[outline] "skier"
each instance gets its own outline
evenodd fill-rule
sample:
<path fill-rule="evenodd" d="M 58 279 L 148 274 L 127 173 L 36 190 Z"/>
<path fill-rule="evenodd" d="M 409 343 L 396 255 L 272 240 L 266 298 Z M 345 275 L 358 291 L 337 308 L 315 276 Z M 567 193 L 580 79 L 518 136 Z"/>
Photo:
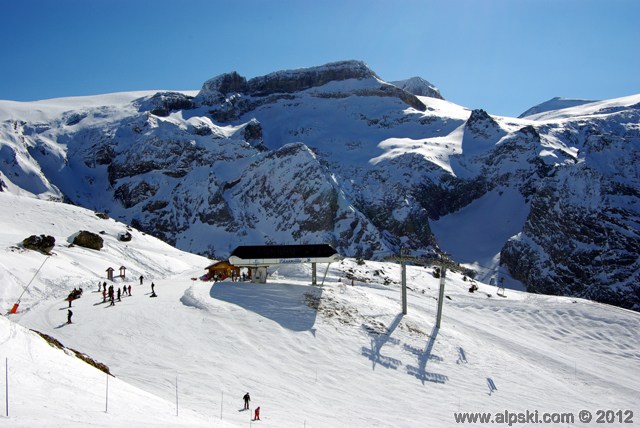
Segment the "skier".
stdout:
<path fill-rule="evenodd" d="M 102 293 L 103 297 L 103 303 L 107 302 L 106 301 L 107 292 L 106 289 L 107 288 L 103 289 Z"/>
<path fill-rule="evenodd" d="M 131 285 L 128 285 L 128 295 L 131 296 L 131 289 L 132 289 Z"/>
<path fill-rule="evenodd" d="M 259 406 L 255 409 L 254 416 L 254 421 L 260 420 L 260 408 Z"/>
<path fill-rule="evenodd" d="M 72 322 L 71 320 L 73 313 L 69 308 L 67 315 L 67 324 L 71 324 Z"/>
<path fill-rule="evenodd" d="M 143 285 L 143 275 L 140 275 L 139 279 L 140 283 L 140 285 Z"/>
<path fill-rule="evenodd" d="M 154 289 L 155 285 L 152 281 L 151 286 L 152 294 L 155 294 Z"/>
<path fill-rule="evenodd" d="M 248 391 L 243 397 L 244 403 L 244 410 L 248 410 L 249 408 L 250 396 Z"/>
<path fill-rule="evenodd" d="M 121 299 L 121 290 L 119 287 L 117 290 L 117 299 L 120 303 Z"/>

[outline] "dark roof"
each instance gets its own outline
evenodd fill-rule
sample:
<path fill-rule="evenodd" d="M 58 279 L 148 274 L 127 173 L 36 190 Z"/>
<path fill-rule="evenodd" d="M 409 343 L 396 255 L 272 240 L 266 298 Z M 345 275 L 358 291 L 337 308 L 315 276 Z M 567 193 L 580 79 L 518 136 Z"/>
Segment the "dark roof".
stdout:
<path fill-rule="evenodd" d="M 319 258 L 330 257 L 338 253 L 336 250 L 328 244 L 313 244 L 309 245 L 273 245 L 251 246 L 239 246 L 230 254 L 241 259 L 269 259 L 302 258 Z"/>

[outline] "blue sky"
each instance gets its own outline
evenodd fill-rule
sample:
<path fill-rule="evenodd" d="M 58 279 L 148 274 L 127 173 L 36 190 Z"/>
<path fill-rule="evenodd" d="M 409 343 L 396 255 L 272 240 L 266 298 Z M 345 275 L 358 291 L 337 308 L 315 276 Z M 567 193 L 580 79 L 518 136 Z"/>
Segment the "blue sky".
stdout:
<path fill-rule="evenodd" d="M 605 99 L 640 93 L 640 0 L 327 0 L 315 1 L 297 0 L 125 0 L 3 0 L 0 18 L 0 46 L 3 57 L 0 75 L 0 98 L 20 101 L 136 90 L 197 90 L 208 78 L 234 70 L 249 78 L 280 70 L 314 66 L 338 60 L 356 59 L 365 61 L 383 80 L 391 81 L 419 75 L 438 86 L 446 99 L 469 108 L 483 108 L 493 114 L 516 116 L 528 108 L 555 96 L 590 99 Z"/>

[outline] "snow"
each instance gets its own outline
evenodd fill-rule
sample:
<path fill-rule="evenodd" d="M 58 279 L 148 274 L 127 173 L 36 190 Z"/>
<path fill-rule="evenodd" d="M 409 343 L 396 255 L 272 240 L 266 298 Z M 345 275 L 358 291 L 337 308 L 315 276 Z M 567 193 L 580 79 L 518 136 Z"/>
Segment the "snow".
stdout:
<path fill-rule="evenodd" d="M 529 212 L 529 205 L 518 191 L 510 188 L 490 191 L 477 200 L 456 212 L 443 217 L 436 221 L 431 222 L 431 227 L 441 247 L 446 253 L 455 254 L 455 259 L 467 266 L 479 272 L 478 279 L 485 282 L 493 281 L 496 285 L 499 276 L 508 278 L 505 283 L 505 287 L 523 290 L 523 285 L 517 281 L 510 278 L 505 269 L 500 268 L 499 264 L 501 248 L 508 239 L 521 231 Z"/>
<path fill-rule="evenodd" d="M 241 411 L 244 392 L 251 392 L 251 407 L 261 406 L 261 425 L 276 427 L 402 427 L 453 426 L 455 412 L 556 411 L 577 413 L 580 409 L 628 409 L 639 415 L 640 373 L 640 314 L 588 301 L 507 290 L 506 298 L 496 296 L 494 287 L 480 282 L 478 292 L 468 293 L 469 284 L 459 273 L 448 272 L 441 329 L 434 328 L 439 279 L 432 277 L 432 268 L 408 266 L 408 314 L 400 314 L 399 268 L 396 264 L 366 261 L 363 266 L 350 259 L 330 266 L 323 287 L 310 287 L 310 265 L 271 267 L 268 284 L 194 281 L 212 261 L 177 250 L 132 228 L 132 241 L 119 242 L 116 235 L 127 227 L 111 219 L 106 221 L 79 207 L 0 193 L 0 305 L 8 311 L 32 277 L 16 314 L 0 318 L 0 360 L 9 366 L 9 417 L 1 409 L 0 424 L 19 427 L 74 426 L 162 427 L 167 426 L 252 426 L 251 413 Z M 132 283 L 132 294 L 108 308 L 96 288 L 107 267 L 127 266 L 128 279 L 144 274 L 145 281 L 115 279 L 115 288 Z M 51 346 L 24 327 L 51 335 L 67 346 L 107 365 L 111 371 L 107 401 L 106 374 Z M 46 256 L 20 247 L 20 241 L 29 235 L 43 233 L 56 236 L 56 248 L 35 277 Z M 80 229 L 104 232 L 105 245 L 100 252 L 69 245 L 69 238 Z M 508 190 L 475 202 L 483 215 L 505 215 L 501 203 L 517 198 Z M 485 235 L 496 233 L 506 236 L 512 231 L 474 231 L 470 228 L 462 230 L 468 247 L 486 244 L 483 254 L 495 254 Z M 81 285 L 85 294 L 73 303 L 73 324 L 66 325 L 66 293 Z M 433 227 L 441 232 L 453 225 L 447 216 Z M 4 383 L 0 379 L 0 404 L 5 403 Z M 151 280 L 159 297 L 149 298 Z M 454 216 L 472 221 L 463 209 Z M 353 287 L 345 277 L 348 271 L 355 278 Z M 176 416 L 176 378 L 180 410 Z M 318 266 L 319 281 L 324 278 L 324 266 Z"/>
<path fill-rule="evenodd" d="M 596 101 L 556 110 L 547 111 L 527 116 L 526 119 L 542 122 L 547 121 L 556 121 L 566 119 L 574 119 L 584 116 L 603 114 L 614 112 L 618 109 L 640 103 L 640 94 L 601 101 Z"/>
<path fill-rule="evenodd" d="M 459 145 L 455 140 L 450 140 L 449 137 L 437 137 L 433 138 L 420 140 L 415 140 L 407 138 L 391 138 L 382 142 L 377 146 L 381 149 L 386 150 L 384 154 L 370 160 L 370 163 L 374 165 L 386 159 L 390 159 L 410 153 L 415 153 L 422 156 L 427 160 L 435 164 L 440 168 L 450 173 L 453 173 L 450 166 L 449 156 L 456 153 L 455 147 Z"/>
<path fill-rule="evenodd" d="M 544 113 L 549 111 L 553 111 L 582 105 L 590 103 L 597 102 L 593 100 L 575 99 L 570 99 L 558 97 L 555 97 L 551 99 L 535 106 L 522 113 L 519 117 L 522 118 L 536 114 Z"/>

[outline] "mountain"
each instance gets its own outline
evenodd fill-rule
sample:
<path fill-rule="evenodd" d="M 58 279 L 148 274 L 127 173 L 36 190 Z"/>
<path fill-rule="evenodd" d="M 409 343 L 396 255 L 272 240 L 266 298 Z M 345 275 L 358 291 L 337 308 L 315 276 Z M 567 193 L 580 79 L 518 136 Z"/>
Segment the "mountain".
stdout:
<path fill-rule="evenodd" d="M 523 118 L 551 111 L 560 110 L 566 108 L 578 106 L 591 103 L 598 102 L 593 100 L 571 99 L 563 98 L 559 97 L 555 97 L 533 107 L 532 107 L 521 114 L 518 118 Z"/>
<path fill-rule="evenodd" d="M 5 192 L 67 202 L 105 213 L 182 249 L 223 259 L 239 244 L 329 242 L 345 255 L 378 261 L 405 249 L 414 254 L 431 255 L 445 252 L 476 271 L 478 279 L 489 282 L 504 278 L 509 287 L 526 287 L 531 291 L 587 297 L 629 308 L 639 308 L 638 163 L 639 95 L 550 111 L 521 119 L 493 116 L 480 108 L 472 111 L 442 99 L 414 94 L 412 87 L 387 83 L 360 61 L 343 61 L 312 68 L 280 71 L 248 80 L 235 71 L 207 80 L 199 92 L 130 93 L 23 103 L 0 101 L 0 186 Z M 460 231 L 478 236 L 487 231 L 477 246 L 470 246 Z"/>
<path fill-rule="evenodd" d="M 407 314 L 401 314 L 400 269 L 396 263 L 347 259 L 319 269 L 322 286 L 312 287 L 309 264 L 271 266 L 266 284 L 224 281 L 215 283 L 197 280 L 211 260 L 179 250 L 128 225 L 81 207 L 0 192 L 0 307 L 8 310 L 20 298 L 18 313 L 0 315 L 0 356 L 2 376 L 0 425 L 11 427 L 205 427 L 274 426 L 281 427 L 397 427 L 451 426 L 466 413 L 501 418 L 504 414 L 562 412 L 573 417 L 561 425 L 580 425 L 577 412 L 616 408 L 637 414 L 640 366 L 640 313 L 586 300 L 508 290 L 501 298 L 493 285 L 477 282 L 478 290 L 469 294 L 470 281 L 459 268 L 446 271 L 441 327 L 435 327 L 440 280 L 431 266 L 408 266 Z M 96 287 L 103 280 L 116 288 L 132 285 L 132 293 L 109 307 Z M 20 242 L 29 235 L 50 235 L 56 242 L 49 256 L 27 248 Z M 100 251 L 71 244 L 80 229 L 97 233 L 104 241 Z M 242 411 L 242 395 L 251 392 L 251 408 L 261 407 L 261 422 L 252 422 L 253 411 Z M 75 288 L 83 288 L 82 296 L 72 302 L 73 324 L 67 324 L 67 295 Z M 106 280 L 106 268 L 127 267 L 125 276 Z M 149 298 L 153 281 L 157 297 Z M 480 246 L 483 242 L 470 240 L 468 246 Z"/>

